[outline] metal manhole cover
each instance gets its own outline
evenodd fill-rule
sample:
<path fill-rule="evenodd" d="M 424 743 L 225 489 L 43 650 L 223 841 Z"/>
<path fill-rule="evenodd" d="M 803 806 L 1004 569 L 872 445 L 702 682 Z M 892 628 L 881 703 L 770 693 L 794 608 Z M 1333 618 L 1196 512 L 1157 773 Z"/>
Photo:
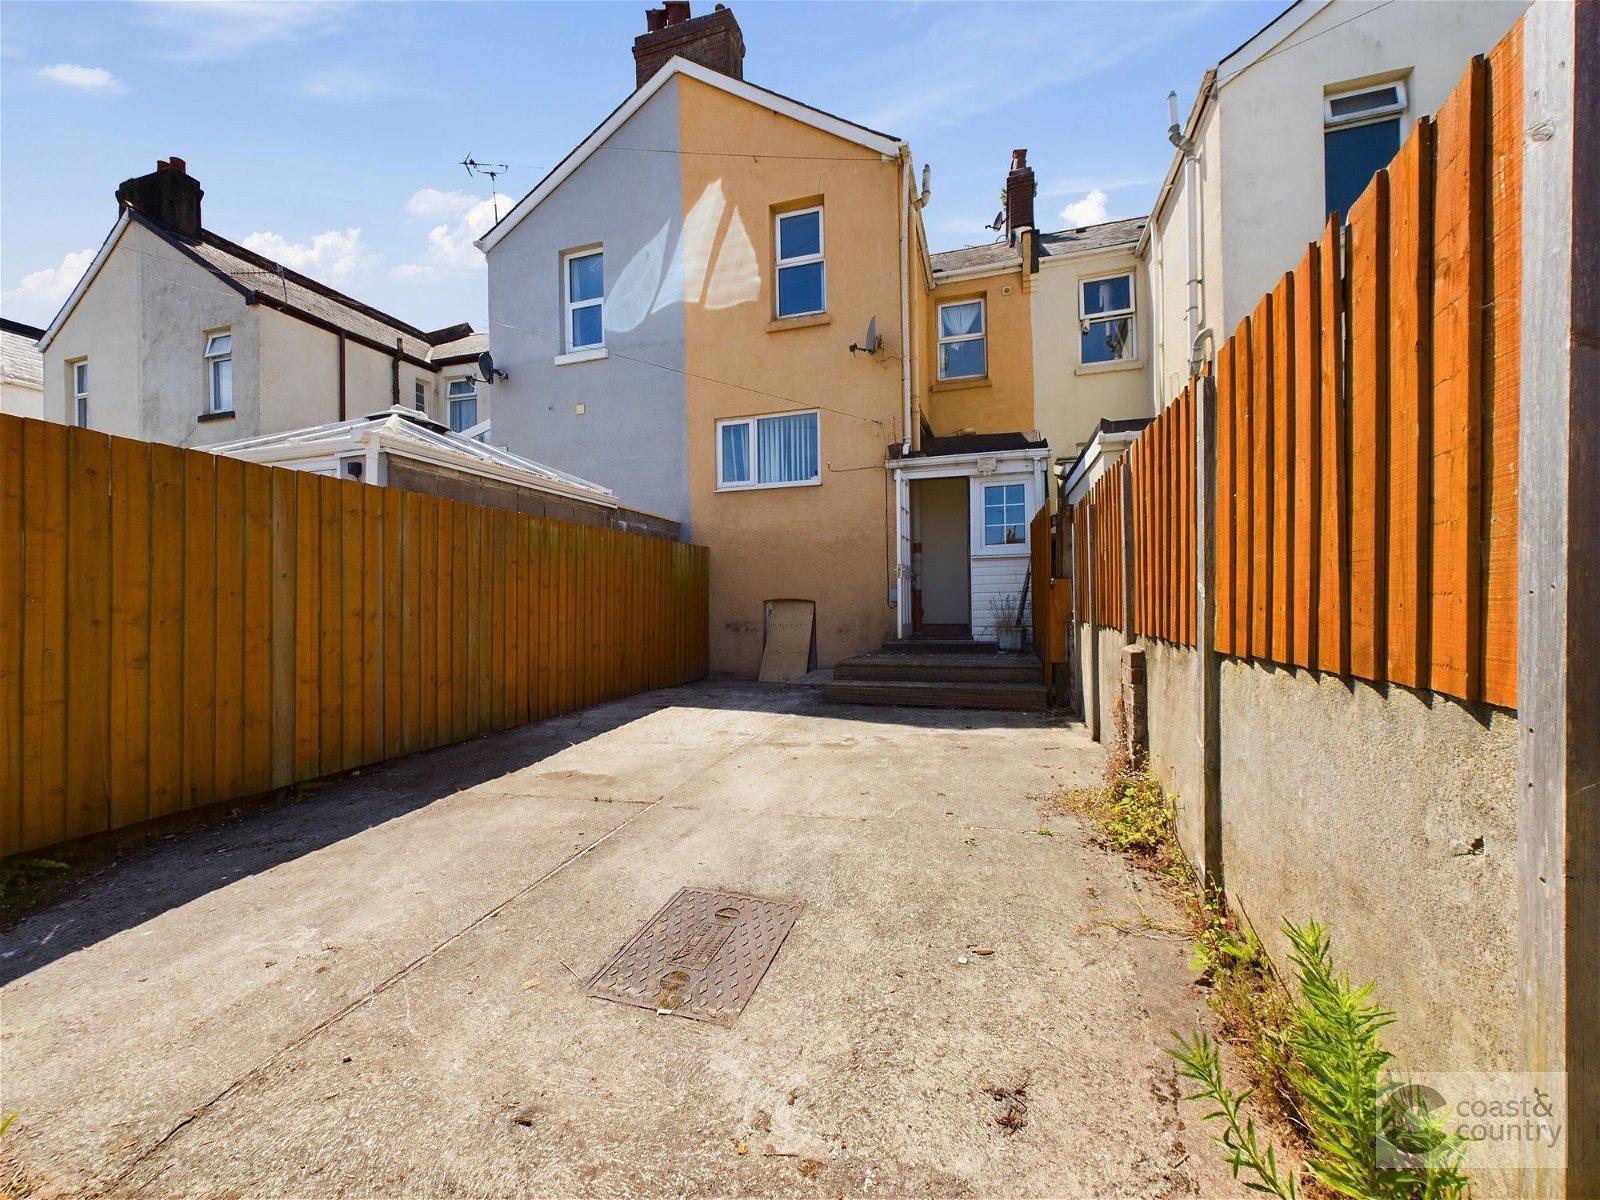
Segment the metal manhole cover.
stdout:
<path fill-rule="evenodd" d="M 731 1025 L 746 1005 L 801 911 L 802 904 L 687 887 L 682 889 L 588 981 L 584 994 L 679 1016 Z"/>

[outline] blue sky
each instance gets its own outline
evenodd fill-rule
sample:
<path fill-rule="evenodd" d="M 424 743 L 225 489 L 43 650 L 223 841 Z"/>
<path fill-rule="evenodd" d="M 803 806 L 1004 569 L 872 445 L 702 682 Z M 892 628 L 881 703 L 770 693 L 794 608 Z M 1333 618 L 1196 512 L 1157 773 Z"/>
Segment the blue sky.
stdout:
<path fill-rule="evenodd" d="M 498 191 L 520 198 L 633 89 L 632 37 L 644 30 L 645 0 L 578 3 L 181 2 L 41 3 L 0 3 L 0 313 L 45 325 L 114 222 L 116 184 L 178 154 L 203 184 L 205 225 L 422 327 L 487 320 L 482 260 L 470 241 L 488 225 L 489 185 L 457 165 L 464 156 L 512 165 Z M 1202 72 L 1282 10 L 1277 0 L 1165 0 L 1059 3 L 898 3 L 732 0 L 746 40 L 748 80 L 911 141 L 918 163 L 932 163 L 934 199 L 924 214 L 936 249 L 987 241 L 1012 147 L 1027 147 L 1039 178 L 1038 220 L 1050 228 L 1147 213 L 1168 163 L 1165 93 L 1176 88 L 1185 113 Z"/>

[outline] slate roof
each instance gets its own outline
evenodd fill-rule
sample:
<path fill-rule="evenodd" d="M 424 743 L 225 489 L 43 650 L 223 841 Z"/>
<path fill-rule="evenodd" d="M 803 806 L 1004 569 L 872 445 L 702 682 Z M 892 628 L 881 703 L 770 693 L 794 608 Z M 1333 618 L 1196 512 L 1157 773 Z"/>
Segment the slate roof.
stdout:
<path fill-rule="evenodd" d="M 5 382 L 39 390 L 43 389 L 43 356 L 35 344 L 44 331 L 12 321 L 4 321 L 0 326 L 0 375 Z"/>
<path fill-rule="evenodd" d="M 1056 257 L 1136 243 L 1149 218 L 1142 216 L 1071 229 L 1042 233 L 1039 240 L 1041 257 Z M 1016 249 L 1004 240 L 930 254 L 934 274 L 938 274 L 985 266 L 1003 267 L 1020 264 L 1020 257 Z"/>
<path fill-rule="evenodd" d="M 465 336 L 448 342 L 437 344 L 432 347 L 431 360 L 435 363 L 474 360 L 480 355 L 490 349 L 490 338 L 488 333 L 473 332 Z"/>
<path fill-rule="evenodd" d="M 427 363 L 442 354 L 467 353 L 453 348 L 482 339 L 482 347 L 471 352 L 475 355 L 488 347 L 487 334 L 470 334 L 436 347 L 430 343 L 430 334 L 204 228 L 197 244 L 178 237 L 133 209 L 133 219 L 180 251 L 197 259 L 215 274 L 229 280 L 243 291 L 258 293 L 270 304 L 274 302 L 332 325 L 345 332 L 392 349 L 398 338 L 405 354 Z M 463 327 L 450 327 L 447 334 Z"/>

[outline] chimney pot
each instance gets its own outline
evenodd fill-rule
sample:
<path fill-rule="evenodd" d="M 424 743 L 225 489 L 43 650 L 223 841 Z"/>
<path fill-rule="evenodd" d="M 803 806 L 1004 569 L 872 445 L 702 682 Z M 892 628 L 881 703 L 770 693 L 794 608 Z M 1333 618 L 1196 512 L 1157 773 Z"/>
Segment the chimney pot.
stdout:
<path fill-rule="evenodd" d="M 690 19 L 691 11 L 689 0 L 666 0 L 665 7 L 666 26 L 670 28 L 681 24 Z"/>
<path fill-rule="evenodd" d="M 180 157 L 172 156 L 169 160 L 170 169 L 177 171 L 181 173 L 186 173 L 186 161 Z"/>
<path fill-rule="evenodd" d="M 647 26 L 647 32 L 658 32 L 666 27 L 666 10 L 662 8 L 646 10 Z"/>
<path fill-rule="evenodd" d="M 1013 152 L 1011 170 L 1019 170 L 1027 168 L 1027 150 L 1025 149 L 1015 149 Z"/>

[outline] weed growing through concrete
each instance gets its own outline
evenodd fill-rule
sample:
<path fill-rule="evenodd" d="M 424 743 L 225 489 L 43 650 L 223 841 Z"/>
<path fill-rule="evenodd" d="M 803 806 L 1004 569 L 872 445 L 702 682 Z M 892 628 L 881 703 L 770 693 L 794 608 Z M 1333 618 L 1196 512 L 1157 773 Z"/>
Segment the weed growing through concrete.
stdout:
<path fill-rule="evenodd" d="M 1278 979 L 1255 932 L 1230 913 L 1225 896 L 1202 881 L 1178 845 L 1174 805 L 1125 738 L 1125 718 L 1119 701 L 1113 712 L 1114 730 L 1103 786 L 1058 793 L 1052 804 L 1092 820 L 1097 842 L 1122 853 L 1169 883 L 1180 901 L 1194 948 L 1190 963 L 1211 990 L 1210 1004 L 1222 1019 L 1222 1036 L 1239 1051 L 1251 1085 L 1238 1092 L 1226 1086 L 1218 1047 L 1203 1030 L 1186 1039 L 1178 1035 L 1169 1051 L 1197 1090 L 1185 1099 L 1207 1099 L 1215 1106 L 1206 1116 L 1224 1127 L 1214 1138 L 1224 1149 L 1235 1174 L 1250 1190 L 1293 1200 L 1297 1195 L 1294 1171 L 1281 1167 L 1271 1139 L 1265 1141 L 1244 1107 L 1252 1100 L 1272 1129 L 1306 1161 L 1306 1195 L 1450 1200 L 1465 1194 L 1466 1180 L 1460 1171 L 1465 1148 L 1425 1112 L 1404 1106 L 1405 1088 L 1378 1082 L 1390 1055 L 1378 1044 L 1378 1034 L 1395 1018 L 1373 1001 L 1373 984 L 1357 987 L 1334 970 L 1329 936 L 1318 923 L 1284 924 L 1300 998 L 1296 1002 Z M 1376 1162 L 1380 1112 L 1386 1129 L 1403 1128 L 1415 1152 L 1407 1170 L 1380 1169 Z"/>

